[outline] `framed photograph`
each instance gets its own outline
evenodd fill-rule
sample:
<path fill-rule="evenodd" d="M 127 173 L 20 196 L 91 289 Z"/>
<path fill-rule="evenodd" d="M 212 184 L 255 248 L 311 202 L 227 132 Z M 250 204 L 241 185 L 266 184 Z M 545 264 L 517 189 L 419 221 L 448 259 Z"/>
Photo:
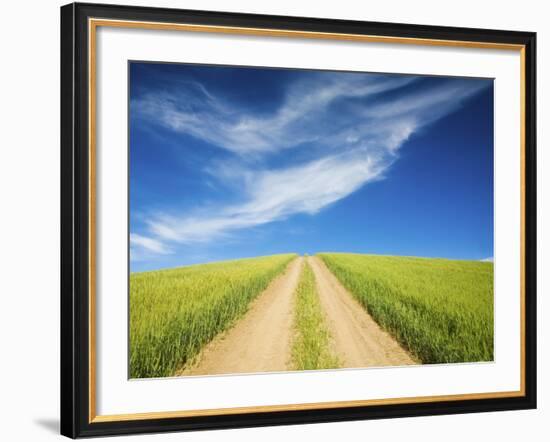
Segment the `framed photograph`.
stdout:
<path fill-rule="evenodd" d="M 257 426 L 536 408 L 536 269 L 535 82 L 536 38 L 535 33 L 106 5 L 72 4 L 61 7 L 61 434 L 72 437 Z"/>

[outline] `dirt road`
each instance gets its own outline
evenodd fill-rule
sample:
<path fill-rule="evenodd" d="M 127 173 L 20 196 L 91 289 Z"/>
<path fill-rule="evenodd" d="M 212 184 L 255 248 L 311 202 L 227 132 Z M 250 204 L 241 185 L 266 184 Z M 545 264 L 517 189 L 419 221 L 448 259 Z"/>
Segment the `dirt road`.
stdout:
<path fill-rule="evenodd" d="M 292 370 L 291 351 L 293 332 L 294 296 L 304 261 L 300 256 L 292 261 L 283 274 L 277 277 L 268 287 L 251 305 L 247 313 L 230 329 L 216 338 L 205 347 L 198 357 L 194 365 L 185 369 L 178 375 L 209 375 L 218 374 L 270 372 Z M 315 257 L 306 258 L 314 273 L 321 305 L 326 315 L 327 325 L 332 336 L 331 342 L 332 352 L 337 356 L 342 367 L 355 368 L 378 366 L 395 366 L 416 364 L 415 360 L 386 332 L 378 325 L 366 311 L 340 283 L 319 258 Z"/>
<path fill-rule="evenodd" d="M 317 283 L 317 288 L 321 302 L 327 317 L 327 324 L 333 338 L 333 351 L 339 358 L 342 367 L 355 367 L 411 365 L 417 363 L 389 334 L 382 330 L 379 326 L 365 310 L 340 283 L 319 258 L 315 257 L 308 257 L 307 259 L 313 270 Z"/>
<path fill-rule="evenodd" d="M 196 364 L 179 374 L 183 375 L 190 375 L 236 373 L 249 373 L 271 371 L 282 371 L 290 369 L 291 359 L 291 346 L 294 300 L 294 294 L 299 278 L 304 258 L 299 257 L 292 261 L 283 274 L 276 278 L 268 287 L 252 304 L 245 316 L 226 332 L 216 338 L 206 346 L 199 356 Z"/>

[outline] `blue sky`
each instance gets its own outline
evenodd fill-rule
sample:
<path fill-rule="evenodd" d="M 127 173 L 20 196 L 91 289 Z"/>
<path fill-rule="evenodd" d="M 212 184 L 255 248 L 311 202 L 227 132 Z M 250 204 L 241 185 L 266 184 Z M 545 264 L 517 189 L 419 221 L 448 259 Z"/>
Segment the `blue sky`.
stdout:
<path fill-rule="evenodd" d="M 322 251 L 332 251 L 484 260 L 493 256 L 493 80 L 361 73 L 143 63 L 131 62 L 130 69 L 130 258 L 131 272 L 243 257 L 292 252 L 313 254 Z"/>

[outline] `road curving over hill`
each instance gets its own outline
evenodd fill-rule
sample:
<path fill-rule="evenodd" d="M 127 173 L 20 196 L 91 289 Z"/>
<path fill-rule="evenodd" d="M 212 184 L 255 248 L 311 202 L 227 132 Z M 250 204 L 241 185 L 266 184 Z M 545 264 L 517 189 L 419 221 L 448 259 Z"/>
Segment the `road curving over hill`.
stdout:
<path fill-rule="evenodd" d="M 354 368 L 411 365 L 418 363 L 395 339 L 378 325 L 363 307 L 342 285 L 318 257 L 298 257 L 291 262 L 283 273 L 273 280 L 266 290 L 253 301 L 247 313 L 229 329 L 212 340 L 201 352 L 191 365 L 185 368 L 176 375 L 207 375 L 287 371 L 294 369 L 291 356 L 294 328 L 295 293 L 305 261 L 309 263 L 315 277 L 317 291 L 330 336 L 330 350 L 338 359 L 339 366 L 343 368 Z"/>

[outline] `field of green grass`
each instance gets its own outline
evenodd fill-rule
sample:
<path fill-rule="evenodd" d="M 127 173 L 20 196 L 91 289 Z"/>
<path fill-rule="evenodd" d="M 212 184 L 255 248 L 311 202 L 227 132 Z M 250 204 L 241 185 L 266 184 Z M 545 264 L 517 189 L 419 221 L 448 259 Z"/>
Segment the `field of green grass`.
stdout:
<path fill-rule="evenodd" d="M 288 266 L 289 262 L 297 255 L 288 254 L 221 262 L 148 272 L 132 273 L 130 277 L 130 378 L 171 376 L 187 362 L 191 361 L 207 342 L 230 326 L 245 313 L 250 302 L 267 287 L 270 282 Z"/>
<path fill-rule="evenodd" d="M 296 291 L 296 301 L 294 317 L 295 336 L 292 348 L 293 365 L 296 370 L 308 370 L 338 368 L 338 359 L 331 352 L 329 345 L 330 335 L 325 323 L 325 319 L 316 289 L 314 274 L 306 260 L 303 265 L 301 276 Z"/>
<path fill-rule="evenodd" d="M 493 361 L 493 263 L 487 262 L 350 254 L 324 253 L 319 255 L 328 267 L 340 281 L 367 310 L 376 321 L 391 334 L 418 359 L 424 363 L 443 363 L 485 361 Z"/>

